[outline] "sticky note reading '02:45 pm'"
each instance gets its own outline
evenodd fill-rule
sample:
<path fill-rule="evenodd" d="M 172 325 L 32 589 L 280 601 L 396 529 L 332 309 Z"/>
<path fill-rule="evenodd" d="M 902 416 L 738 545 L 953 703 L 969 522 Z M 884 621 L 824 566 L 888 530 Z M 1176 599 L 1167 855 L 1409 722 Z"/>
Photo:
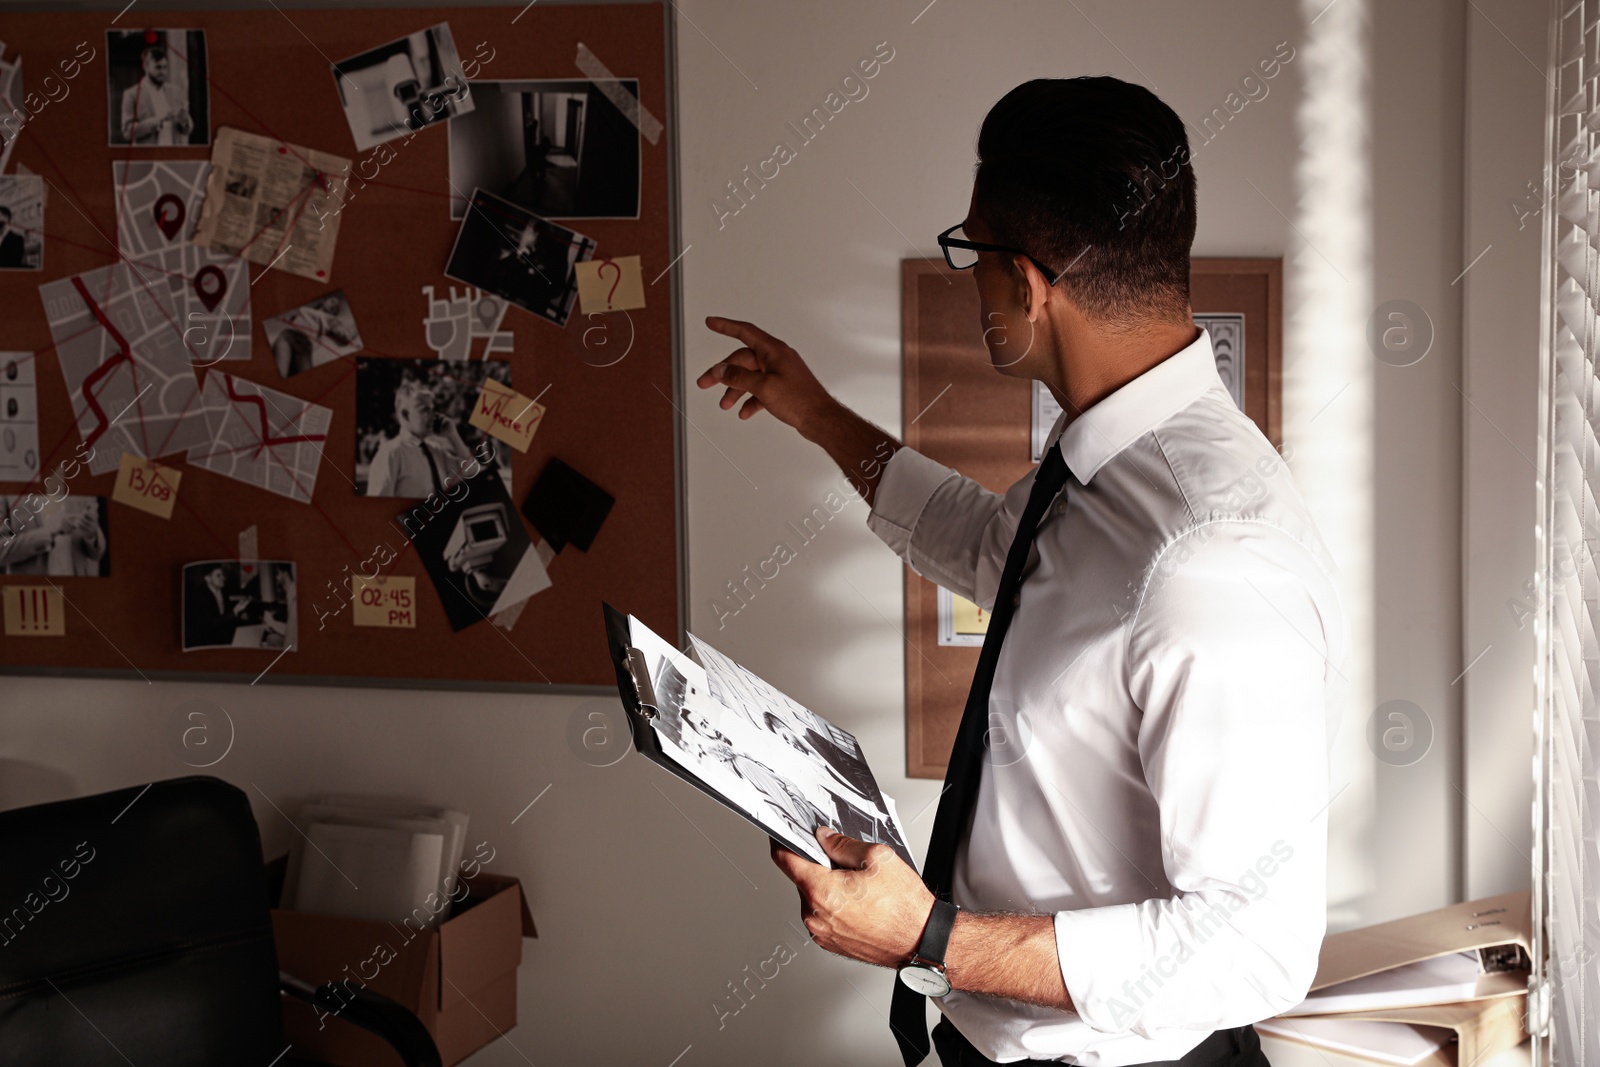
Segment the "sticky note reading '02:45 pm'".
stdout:
<path fill-rule="evenodd" d="M 112 500 L 147 512 L 163 519 L 170 519 L 174 508 L 181 472 L 127 452 L 123 452 L 112 495 Z"/>
<path fill-rule="evenodd" d="M 14 585 L 3 587 L 4 605 L 4 632 L 6 636 L 65 636 L 65 606 L 63 593 L 55 586 Z"/>
<path fill-rule="evenodd" d="M 408 576 L 382 576 L 369 578 L 359 574 L 354 580 L 353 621 L 356 626 L 391 628 L 416 628 L 415 578 Z"/>
<path fill-rule="evenodd" d="M 602 258 L 576 263 L 574 269 L 582 313 L 588 314 L 646 307 L 640 256 L 634 255 L 612 259 Z"/>

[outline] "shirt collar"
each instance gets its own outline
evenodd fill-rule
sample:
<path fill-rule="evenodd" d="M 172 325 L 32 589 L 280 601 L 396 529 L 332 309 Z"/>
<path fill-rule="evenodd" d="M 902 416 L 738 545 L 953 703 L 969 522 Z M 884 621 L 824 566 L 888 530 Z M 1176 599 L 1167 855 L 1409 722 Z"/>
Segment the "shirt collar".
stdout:
<path fill-rule="evenodd" d="M 1197 340 L 1099 401 L 1070 422 L 1055 441 L 1075 478 L 1086 486 L 1101 467 L 1142 436 L 1180 411 L 1209 389 L 1221 385 L 1208 333 L 1201 329 Z"/>

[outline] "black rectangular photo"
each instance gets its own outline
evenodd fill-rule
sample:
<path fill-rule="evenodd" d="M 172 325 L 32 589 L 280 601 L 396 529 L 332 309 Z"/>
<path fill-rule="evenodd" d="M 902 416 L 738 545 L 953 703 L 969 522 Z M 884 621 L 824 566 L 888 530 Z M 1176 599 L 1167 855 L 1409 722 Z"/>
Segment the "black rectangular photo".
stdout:
<path fill-rule="evenodd" d="M 111 146 L 162 147 L 210 145 L 209 95 L 205 31 L 196 29 L 107 30 L 108 141 Z"/>
<path fill-rule="evenodd" d="M 575 263 L 592 259 L 596 241 L 481 189 L 475 189 L 445 271 L 447 276 L 491 293 L 564 328 L 577 296 Z"/>
<path fill-rule="evenodd" d="M 542 216 L 560 218 L 635 218 L 639 217 L 641 138 L 639 130 L 593 82 L 585 80 L 542 80 L 534 81 L 473 81 L 474 111 L 451 122 L 449 132 L 449 175 L 452 188 L 451 217 L 460 220 L 467 211 L 466 189 L 482 188 Z M 636 79 L 609 83 L 636 97 L 639 89 Z"/>

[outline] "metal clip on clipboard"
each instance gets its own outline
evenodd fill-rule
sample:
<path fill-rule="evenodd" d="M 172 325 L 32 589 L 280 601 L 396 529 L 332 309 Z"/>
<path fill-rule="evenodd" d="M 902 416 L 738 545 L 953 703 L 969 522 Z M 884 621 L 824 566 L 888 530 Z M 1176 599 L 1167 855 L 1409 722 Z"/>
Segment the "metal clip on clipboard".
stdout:
<path fill-rule="evenodd" d="M 646 721 L 652 720 L 660 714 L 644 655 L 638 648 L 624 645 L 623 652 L 625 662 L 634 690 L 639 713 Z"/>

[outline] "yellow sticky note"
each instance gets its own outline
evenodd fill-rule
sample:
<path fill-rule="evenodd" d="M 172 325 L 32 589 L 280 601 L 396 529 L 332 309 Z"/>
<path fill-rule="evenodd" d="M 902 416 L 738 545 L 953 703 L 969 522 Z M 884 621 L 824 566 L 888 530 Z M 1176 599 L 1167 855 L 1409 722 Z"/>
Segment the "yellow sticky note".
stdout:
<path fill-rule="evenodd" d="M 65 636 L 65 605 L 63 595 L 56 587 L 47 585 L 11 585 L 0 587 L 4 597 L 4 632 L 6 636 Z"/>
<path fill-rule="evenodd" d="M 574 267 L 582 312 L 586 314 L 646 307 L 640 256 L 634 255 L 612 259 L 604 258 L 580 262 Z"/>
<path fill-rule="evenodd" d="M 541 405 L 493 379 L 486 379 L 469 420 L 470 424 L 511 445 L 519 451 L 526 452 L 546 409 Z"/>
<path fill-rule="evenodd" d="M 415 578 L 408 576 L 381 576 L 370 578 L 358 574 L 353 582 L 353 621 L 356 626 L 391 628 L 416 628 Z"/>
<path fill-rule="evenodd" d="M 145 511 L 163 519 L 171 519 L 182 472 L 124 451 L 112 495 L 114 501 Z"/>
<path fill-rule="evenodd" d="M 986 635 L 990 614 L 974 603 L 960 596 L 953 595 L 952 625 L 954 633 L 958 635 Z"/>

